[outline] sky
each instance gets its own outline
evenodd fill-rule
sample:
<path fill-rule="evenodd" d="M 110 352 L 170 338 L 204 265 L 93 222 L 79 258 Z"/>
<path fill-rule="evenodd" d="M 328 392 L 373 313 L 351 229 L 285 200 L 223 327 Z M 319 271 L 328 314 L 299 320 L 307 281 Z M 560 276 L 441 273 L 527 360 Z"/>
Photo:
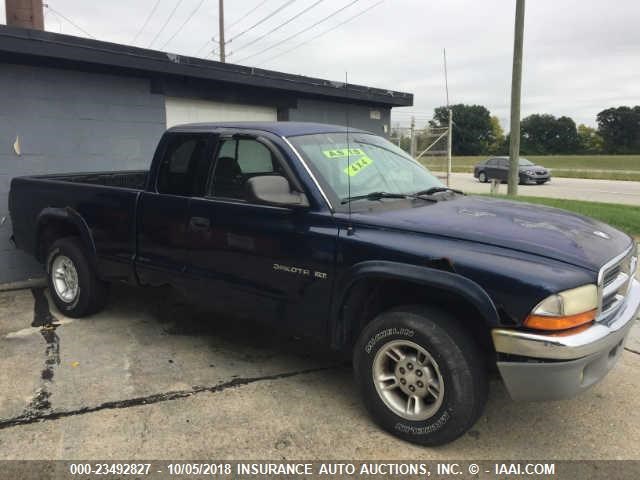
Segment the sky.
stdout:
<path fill-rule="evenodd" d="M 442 48 L 447 52 L 449 94 L 450 103 L 482 104 L 499 118 L 504 129 L 508 132 L 515 0 L 251 0 L 225 0 L 225 16 L 228 62 L 339 81 L 343 81 L 347 72 L 349 83 L 414 93 L 414 106 L 392 109 L 392 125 L 408 125 L 413 114 L 418 127 L 423 127 L 432 117 L 434 108 L 446 103 Z M 522 99 L 522 117 L 535 113 L 571 116 L 577 122 L 595 126 L 597 112 L 612 106 L 640 104 L 640 3 L 636 0 L 597 1 L 591 0 L 529 0 L 526 4 Z M 217 57 L 218 21 L 218 0 L 111 0 L 104 2 L 88 2 L 84 0 L 44 0 L 51 8 L 45 10 L 45 28 L 50 31 L 82 36 L 90 35 L 101 40 L 147 47 L 184 55 Z M 0 19 L 5 19 L 4 2 L 0 2 Z"/>

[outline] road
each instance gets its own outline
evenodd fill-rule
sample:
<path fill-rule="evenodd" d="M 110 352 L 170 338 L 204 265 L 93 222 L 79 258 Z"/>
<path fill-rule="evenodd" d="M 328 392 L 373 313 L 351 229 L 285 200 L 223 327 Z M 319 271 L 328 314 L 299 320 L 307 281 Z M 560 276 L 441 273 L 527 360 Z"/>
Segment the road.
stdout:
<path fill-rule="evenodd" d="M 376 460 L 589 459 L 640 459 L 640 324 L 616 367 L 601 384 L 573 400 L 541 403 L 512 403 L 498 378 L 492 380 L 486 412 L 467 434 L 443 448 L 424 448 L 408 444 L 381 431 L 367 415 L 356 392 L 350 367 L 340 358 L 301 340 L 249 323 L 237 322 L 192 308 L 165 290 L 136 289 L 120 286 L 114 288 L 106 311 L 86 319 L 72 320 L 51 309 L 43 290 L 0 292 L 0 459 L 269 459 Z M 32 322 L 43 323 L 51 313 L 58 328 L 31 327 Z"/>
<path fill-rule="evenodd" d="M 553 178 L 551 182 L 543 185 L 519 185 L 519 194 L 523 195 L 591 201 L 624 204 L 640 206 L 640 182 L 584 179 L 566 178 Z M 471 174 L 463 173 L 452 173 L 451 186 L 469 193 L 490 193 L 490 183 L 483 184 L 477 181 Z M 507 184 L 501 184 L 499 193 L 507 193 Z"/>

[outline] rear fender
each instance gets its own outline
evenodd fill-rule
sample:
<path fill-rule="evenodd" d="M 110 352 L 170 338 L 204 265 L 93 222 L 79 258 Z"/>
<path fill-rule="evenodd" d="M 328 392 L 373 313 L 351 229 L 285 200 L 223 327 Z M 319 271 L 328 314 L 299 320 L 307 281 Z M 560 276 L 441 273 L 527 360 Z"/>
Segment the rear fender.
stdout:
<path fill-rule="evenodd" d="M 59 226 L 63 225 L 76 233 L 81 240 L 89 256 L 89 260 L 95 267 L 96 255 L 96 250 L 94 240 L 87 224 L 80 214 L 70 207 L 61 208 L 51 207 L 46 207 L 41 211 L 36 220 L 36 258 L 41 262 L 46 262 L 46 252 L 42 251 L 41 241 L 43 240 L 43 235 L 46 229 L 54 225 Z"/>

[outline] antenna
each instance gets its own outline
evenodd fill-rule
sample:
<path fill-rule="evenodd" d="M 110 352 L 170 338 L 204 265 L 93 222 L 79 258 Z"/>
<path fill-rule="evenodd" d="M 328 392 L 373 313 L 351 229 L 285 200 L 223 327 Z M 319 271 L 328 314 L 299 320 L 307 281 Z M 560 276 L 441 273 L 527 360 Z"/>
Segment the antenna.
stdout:
<path fill-rule="evenodd" d="M 347 197 L 350 198 L 351 196 L 350 181 L 351 176 L 350 173 L 350 140 L 349 136 L 350 122 L 350 105 L 347 101 L 346 112 L 346 126 L 347 128 L 346 132 L 347 154 L 347 172 L 348 192 Z M 348 220 L 347 235 L 353 235 L 353 227 L 351 223 L 351 201 L 347 201 L 348 209 Z M 345 90 L 349 89 L 348 88 L 348 72 L 345 72 Z"/>
<path fill-rule="evenodd" d="M 448 77 L 447 70 L 446 48 L 443 48 L 443 57 L 444 71 L 445 81 L 446 103 L 448 114 L 447 144 L 447 162 L 446 185 L 450 187 L 450 182 L 452 167 L 452 160 L 451 156 L 452 150 L 452 138 L 453 118 L 452 120 L 453 113 L 449 103 Z"/>
<path fill-rule="evenodd" d="M 444 70 L 445 84 L 446 100 L 446 104 L 448 110 L 449 108 L 449 97 L 448 82 L 447 65 L 446 52 L 446 48 L 443 48 L 443 56 Z"/>

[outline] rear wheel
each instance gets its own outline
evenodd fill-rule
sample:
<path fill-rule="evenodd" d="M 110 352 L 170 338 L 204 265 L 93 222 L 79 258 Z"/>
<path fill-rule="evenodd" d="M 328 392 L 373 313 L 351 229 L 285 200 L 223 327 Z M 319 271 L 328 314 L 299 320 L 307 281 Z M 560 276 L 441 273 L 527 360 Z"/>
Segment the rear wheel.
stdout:
<path fill-rule="evenodd" d="M 483 171 L 481 171 L 478 176 L 479 181 L 482 183 L 486 183 L 488 179 L 486 173 Z"/>
<path fill-rule="evenodd" d="M 407 306 L 384 312 L 365 327 L 354 349 L 354 373 L 368 411 L 381 427 L 404 440 L 423 445 L 439 445 L 452 441 L 468 430 L 482 413 L 487 397 L 488 384 L 482 353 L 469 334 L 450 314 L 440 309 L 423 306 Z"/>
<path fill-rule="evenodd" d="M 79 239 L 75 237 L 67 237 L 55 241 L 49 249 L 47 257 L 47 277 L 50 293 L 58 309 L 65 315 L 71 317 L 80 317 L 95 313 L 103 308 L 107 295 L 107 284 L 97 277 L 90 264 L 84 248 Z"/>

